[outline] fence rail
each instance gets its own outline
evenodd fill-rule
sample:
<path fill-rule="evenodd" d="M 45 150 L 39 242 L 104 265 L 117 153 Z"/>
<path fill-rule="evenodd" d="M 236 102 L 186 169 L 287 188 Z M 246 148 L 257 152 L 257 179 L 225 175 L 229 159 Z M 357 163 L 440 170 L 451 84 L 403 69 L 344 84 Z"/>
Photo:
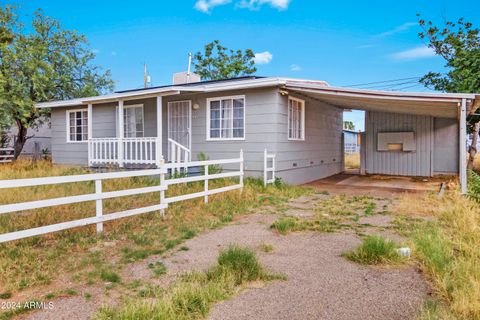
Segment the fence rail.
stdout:
<path fill-rule="evenodd" d="M 14 148 L 0 148 L 0 163 L 5 163 L 12 162 L 12 161 L 14 157 Z"/>
<path fill-rule="evenodd" d="M 0 189 L 17 188 L 94 181 L 95 185 L 95 193 L 24 202 L 0 205 L 0 214 L 12 213 L 20 211 L 37 209 L 61 205 L 92 201 L 96 202 L 95 216 L 81 219 L 2 234 L 0 234 L 0 243 L 83 226 L 95 224 L 98 233 L 102 232 L 104 222 L 160 210 L 163 214 L 170 203 L 201 197 L 207 202 L 210 195 L 243 188 L 244 163 L 242 150 L 239 158 L 229 159 L 185 162 L 181 163 L 171 163 L 165 164 L 161 159 L 159 168 L 146 170 L 100 173 L 66 176 L 46 177 L 40 178 L 5 180 L 0 180 Z M 155 192 L 159 192 L 159 204 L 107 214 L 103 215 L 103 200 L 108 199 Z M 102 181 L 110 179 L 137 177 L 143 176 L 159 176 L 159 185 L 105 192 L 102 189 Z M 204 191 L 179 195 L 166 198 L 165 193 L 170 185 L 179 184 L 199 181 L 204 181 Z M 203 174 L 195 176 L 166 179 L 166 175 L 169 170 L 182 167 L 203 167 Z M 209 181 L 214 179 L 239 177 L 239 182 L 233 185 L 209 190 Z M 209 174 L 209 166 L 239 163 L 239 171 Z"/>

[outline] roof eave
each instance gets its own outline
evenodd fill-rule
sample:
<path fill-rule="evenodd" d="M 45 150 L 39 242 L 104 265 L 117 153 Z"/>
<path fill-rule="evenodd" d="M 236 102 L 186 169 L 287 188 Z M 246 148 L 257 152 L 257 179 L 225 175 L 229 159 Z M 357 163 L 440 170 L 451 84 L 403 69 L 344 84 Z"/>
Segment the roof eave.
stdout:
<path fill-rule="evenodd" d="M 122 100 L 131 100 L 145 98 L 149 98 L 157 96 L 165 96 L 183 93 L 200 93 L 247 89 L 252 88 L 274 87 L 275 86 L 283 85 L 287 82 L 280 78 L 258 78 L 258 79 L 234 81 L 228 83 L 208 84 L 189 87 L 175 86 L 130 92 L 123 92 L 100 96 L 89 97 L 69 100 L 40 103 L 35 106 L 38 108 L 51 108 L 60 107 L 79 106 L 88 104 L 112 102 Z"/>

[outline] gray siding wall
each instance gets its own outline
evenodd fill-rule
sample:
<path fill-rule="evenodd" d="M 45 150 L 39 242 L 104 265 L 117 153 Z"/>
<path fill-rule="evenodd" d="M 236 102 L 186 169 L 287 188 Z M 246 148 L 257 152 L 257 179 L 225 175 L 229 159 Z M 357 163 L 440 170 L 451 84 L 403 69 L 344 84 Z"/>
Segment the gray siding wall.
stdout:
<path fill-rule="evenodd" d="M 80 108 L 53 108 L 51 112 L 52 146 L 52 163 L 61 164 L 88 165 L 88 147 L 86 142 L 79 142 L 67 143 L 66 122 L 66 110 L 84 109 L 84 107 Z"/>
<path fill-rule="evenodd" d="M 268 88 L 270 89 L 257 89 L 206 94 L 187 95 L 166 97 L 162 100 L 166 111 L 168 101 L 192 100 L 192 104 L 198 104 L 200 109 L 192 110 L 192 160 L 195 160 L 199 152 L 204 152 L 212 159 L 234 158 L 239 156 L 240 149 L 243 149 L 244 153 L 246 174 L 255 175 L 263 174 L 263 150 L 267 147 L 271 152 L 274 147 L 278 136 L 282 129 L 278 119 L 278 89 Z M 238 95 L 245 95 L 245 140 L 241 140 L 207 141 L 207 125 L 206 121 L 207 109 L 206 102 L 207 98 L 224 97 Z M 167 116 L 165 113 L 164 120 L 163 132 L 165 140 L 167 136 Z M 164 143 L 164 152 L 166 155 L 166 146 Z"/>
<path fill-rule="evenodd" d="M 265 148 L 271 153 L 276 153 L 277 176 L 290 183 L 305 183 L 343 171 L 341 138 L 342 134 L 342 110 L 301 96 L 296 97 L 305 100 L 305 124 L 306 128 L 305 141 L 288 141 L 288 97 L 280 95 L 276 88 L 243 91 L 234 91 L 204 95 L 185 95 L 181 97 L 164 97 L 164 107 L 169 101 L 184 100 L 192 100 L 192 104 L 199 103 L 199 110 L 192 110 L 192 158 L 195 159 L 199 152 L 204 152 L 212 159 L 216 159 L 237 157 L 240 149 L 244 151 L 246 174 L 252 176 L 263 176 L 263 153 Z M 245 115 L 245 140 L 237 141 L 206 141 L 206 98 L 229 96 L 234 95 L 245 95 L 246 104 Z M 166 129 L 167 125 L 165 115 L 164 120 L 164 137 L 167 133 Z"/>
<path fill-rule="evenodd" d="M 434 121 L 434 157 L 433 161 L 434 165 L 433 170 L 435 174 L 456 174 L 459 169 L 459 131 L 457 119 L 435 118 Z"/>
<path fill-rule="evenodd" d="M 433 118 L 428 116 L 419 116 L 402 114 L 375 112 L 366 112 L 366 169 L 367 173 L 374 174 L 400 175 L 409 176 L 431 176 L 432 172 L 433 132 Z M 377 151 L 377 134 L 380 132 L 400 132 L 403 131 L 413 131 L 415 135 L 416 147 L 416 152 L 386 151 L 381 152 Z"/>
<path fill-rule="evenodd" d="M 288 97 L 277 94 L 278 104 L 279 109 L 278 116 L 279 133 L 276 136 L 277 175 L 287 182 L 297 184 L 309 182 L 341 172 L 344 170 L 342 161 L 343 157 L 342 142 L 343 120 L 343 110 L 307 97 L 291 95 L 293 97 L 305 100 L 305 141 L 292 141 L 288 140 Z"/>

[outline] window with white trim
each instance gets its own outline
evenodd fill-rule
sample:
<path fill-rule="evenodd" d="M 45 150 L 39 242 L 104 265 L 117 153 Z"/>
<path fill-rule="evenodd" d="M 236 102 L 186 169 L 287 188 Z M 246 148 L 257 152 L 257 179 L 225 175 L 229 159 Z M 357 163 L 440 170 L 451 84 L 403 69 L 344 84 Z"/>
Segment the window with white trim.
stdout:
<path fill-rule="evenodd" d="M 129 106 L 124 106 L 124 133 L 125 137 L 144 137 L 144 110 L 143 105 L 131 105 Z"/>
<path fill-rule="evenodd" d="M 305 140 L 305 101 L 295 98 L 289 97 L 288 104 L 288 140 Z"/>
<path fill-rule="evenodd" d="M 245 139 L 245 96 L 239 96 L 237 97 L 227 97 L 207 99 L 207 129 L 207 139 L 212 140 Z"/>
<path fill-rule="evenodd" d="M 81 142 L 88 141 L 88 113 L 87 109 L 79 109 L 75 110 L 67 110 L 67 142 Z"/>

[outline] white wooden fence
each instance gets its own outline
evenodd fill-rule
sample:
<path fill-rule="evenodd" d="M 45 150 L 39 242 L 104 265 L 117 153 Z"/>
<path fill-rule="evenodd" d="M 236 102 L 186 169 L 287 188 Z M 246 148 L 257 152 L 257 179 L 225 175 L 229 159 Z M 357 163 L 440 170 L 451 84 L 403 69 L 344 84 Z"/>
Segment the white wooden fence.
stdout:
<path fill-rule="evenodd" d="M 275 182 L 275 175 L 276 165 L 275 161 L 276 155 L 274 154 L 269 154 L 265 148 L 264 153 L 264 186 Z"/>
<path fill-rule="evenodd" d="M 242 150 L 239 158 L 233 159 L 198 161 L 183 163 L 172 163 L 166 164 L 161 161 L 160 168 L 144 170 L 86 174 L 82 175 L 47 177 L 41 178 L 4 180 L 0 180 L 0 189 L 17 188 L 80 182 L 95 181 L 95 193 L 17 203 L 0 205 L 0 214 L 43 208 L 47 207 L 91 201 L 96 201 L 96 216 L 75 220 L 8 233 L 0 235 L 0 243 L 49 233 L 92 224 L 96 224 L 96 228 L 99 233 L 103 231 L 103 222 L 109 221 L 159 210 L 163 213 L 170 203 L 201 197 L 207 202 L 209 195 L 243 188 L 244 163 Z M 159 192 L 158 204 L 114 213 L 103 214 L 103 204 L 101 200 L 148 193 Z M 106 192 L 102 191 L 102 180 L 135 177 L 143 176 L 159 176 L 159 184 L 154 186 Z M 165 192 L 170 185 L 191 182 L 204 181 L 204 191 L 165 198 Z M 166 179 L 167 170 L 185 166 L 190 167 L 204 166 L 204 173 L 200 175 L 187 177 Z M 208 169 L 210 165 L 234 164 L 239 163 L 239 171 L 214 174 L 209 174 Z M 217 189 L 209 189 L 209 181 L 214 179 L 239 177 L 239 183 Z"/>
<path fill-rule="evenodd" d="M 0 163 L 3 163 L 12 162 L 12 161 L 14 157 L 14 149 L 12 148 L 0 148 Z"/>

